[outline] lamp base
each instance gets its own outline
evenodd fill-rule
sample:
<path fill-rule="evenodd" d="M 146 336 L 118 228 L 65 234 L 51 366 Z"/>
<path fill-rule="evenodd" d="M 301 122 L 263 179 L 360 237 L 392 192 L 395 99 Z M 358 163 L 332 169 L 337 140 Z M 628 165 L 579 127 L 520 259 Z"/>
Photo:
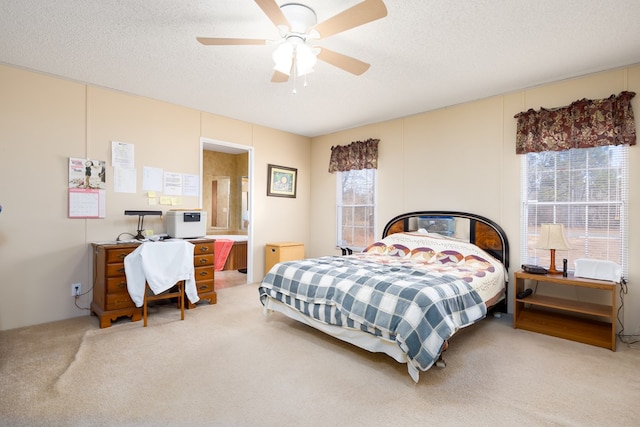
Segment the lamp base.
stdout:
<path fill-rule="evenodd" d="M 550 252 L 550 265 L 548 269 L 547 270 L 547 274 L 552 274 L 550 275 L 559 274 L 563 273 L 555 268 L 555 249 L 551 249 Z"/>

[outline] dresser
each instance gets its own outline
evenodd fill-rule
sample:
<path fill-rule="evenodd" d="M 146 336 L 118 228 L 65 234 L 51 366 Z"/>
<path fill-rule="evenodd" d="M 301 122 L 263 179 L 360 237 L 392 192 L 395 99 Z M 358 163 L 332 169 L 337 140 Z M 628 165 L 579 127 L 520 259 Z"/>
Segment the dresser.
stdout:
<path fill-rule="evenodd" d="M 142 309 L 135 306 L 128 293 L 124 265 L 124 258 L 138 247 L 140 243 L 113 243 L 92 243 L 93 257 L 93 299 L 91 305 L 91 312 L 97 316 L 101 328 L 109 327 L 113 321 L 120 317 L 130 317 L 133 322 L 142 319 Z M 196 284 L 200 300 L 207 300 L 214 305 L 217 301 L 214 283 L 214 239 L 187 239 L 194 244 L 194 268 Z M 195 305 L 186 300 L 187 307 L 192 309 Z"/>

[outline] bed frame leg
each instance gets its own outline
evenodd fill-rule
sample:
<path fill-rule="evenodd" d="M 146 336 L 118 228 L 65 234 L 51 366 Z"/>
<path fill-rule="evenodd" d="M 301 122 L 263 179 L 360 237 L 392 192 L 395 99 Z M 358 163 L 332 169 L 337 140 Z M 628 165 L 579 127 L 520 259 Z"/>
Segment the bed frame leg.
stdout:
<path fill-rule="evenodd" d="M 438 359 L 435 363 L 436 366 L 440 368 L 442 368 L 446 367 L 446 363 L 443 357 L 444 352 L 447 350 L 449 343 L 448 345 L 448 341 L 445 341 L 444 346 L 443 344 L 443 349 Z"/>

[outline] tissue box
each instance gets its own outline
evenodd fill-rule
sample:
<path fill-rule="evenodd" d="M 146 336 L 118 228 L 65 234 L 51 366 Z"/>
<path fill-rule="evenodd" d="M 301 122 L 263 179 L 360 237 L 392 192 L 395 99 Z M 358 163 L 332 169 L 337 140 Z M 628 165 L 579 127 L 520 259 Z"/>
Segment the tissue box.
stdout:
<path fill-rule="evenodd" d="M 622 275 L 622 271 L 621 266 L 612 261 L 589 259 L 578 259 L 574 261 L 575 269 L 574 275 L 577 277 L 589 278 L 594 279 L 611 281 L 616 282 L 620 282 Z"/>
<path fill-rule="evenodd" d="M 207 211 L 201 211 L 171 210 L 165 213 L 165 221 L 166 233 L 172 238 L 196 238 L 203 237 L 206 235 Z"/>

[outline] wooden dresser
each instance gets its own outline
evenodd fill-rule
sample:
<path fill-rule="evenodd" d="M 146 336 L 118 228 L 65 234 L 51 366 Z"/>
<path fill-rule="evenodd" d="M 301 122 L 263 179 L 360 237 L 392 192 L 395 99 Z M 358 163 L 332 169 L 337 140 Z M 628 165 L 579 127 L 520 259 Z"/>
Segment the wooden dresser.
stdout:
<path fill-rule="evenodd" d="M 139 321 L 142 317 L 141 308 L 136 307 L 129 295 L 127 290 L 124 263 L 124 258 L 141 244 L 133 241 L 133 243 L 93 243 L 93 300 L 91 304 L 91 312 L 98 317 L 101 328 L 109 327 L 113 321 L 120 317 L 130 317 L 132 321 Z M 201 300 L 208 300 L 212 305 L 218 301 L 214 285 L 214 239 L 188 239 L 195 245 L 194 252 L 194 260 L 196 287 Z M 187 300 L 188 308 L 195 307 Z"/>

